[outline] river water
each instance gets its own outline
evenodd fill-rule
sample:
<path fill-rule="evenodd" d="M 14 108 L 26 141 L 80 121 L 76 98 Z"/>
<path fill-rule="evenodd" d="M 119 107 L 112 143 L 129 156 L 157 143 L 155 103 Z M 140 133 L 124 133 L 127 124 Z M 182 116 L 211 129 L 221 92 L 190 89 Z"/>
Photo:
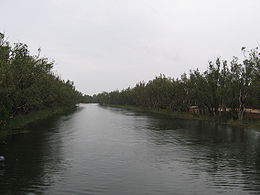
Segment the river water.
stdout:
<path fill-rule="evenodd" d="M 29 133 L 13 135 L 0 140 L 0 155 L 6 156 L 6 163 L 0 165 L 0 194 L 75 194 L 108 195 L 145 194 L 149 195 L 180 194 L 256 194 L 260 193 L 260 132 L 252 130 L 247 130 L 192 120 L 174 119 L 163 116 L 107 107 L 103 107 L 96 104 L 81 104 L 76 111 L 68 115 L 53 118 L 31 125 L 27 129 Z"/>

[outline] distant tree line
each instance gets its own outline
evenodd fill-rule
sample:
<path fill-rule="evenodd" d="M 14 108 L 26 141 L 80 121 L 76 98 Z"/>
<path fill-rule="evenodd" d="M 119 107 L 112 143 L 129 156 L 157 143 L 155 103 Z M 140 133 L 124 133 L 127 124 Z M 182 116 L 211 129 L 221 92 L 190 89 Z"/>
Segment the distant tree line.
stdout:
<path fill-rule="evenodd" d="M 17 115 L 30 113 L 39 110 L 47 108 L 66 107 L 72 106 L 81 101 L 82 97 L 81 93 L 77 91 L 70 80 L 66 81 L 63 80 L 52 72 L 53 63 L 46 58 L 39 57 L 39 54 L 35 56 L 30 55 L 27 44 L 17 43 L 12 46 L 10 46 L 9 42 L 5 39 L 4 34 L 0 33 L 0 126 L 2 126 Z"/>
<path fill-rule="evenodd" d="M 242 121 L 246 107 L 255 108 L 260 108 L 260 54 L 258 48 L 248 51 L 243 46 L 242 51 L 245 57 L 245 58 L 241 63 L 236 56 L 228 63 L 228 61 L 218 58 L 214 61 L 209 62 L 207 70 L 201 73 L 198 69 L 192 71 L 188 74 L 184 74 L 179 78 L 175 79 L 166 77 L 161 75 L 146 83 L 142 82 L 138 83 L 135 87 L 124 89 L 120 91 L 116 90 L 109 93 L 105 92 L 93 96 L 95 101 L 101 104 L 107 104 L 128 105 L 137 106 L 155 109 L 166 109 L 172 111 L 188 112 L 191 106 L 196 106 L 198 109 L 200 114 L 205 114 L 213 116 L 227 115 L 227 117 L 237 118 Z M 229 107 L 230 112 L 220 112 L 220 110 L 224 110 Z"/>
<path fill-rule="evenodd" d="M 82 98 L 81 103 L 95 103 L 95 102 L 92 96 L 88 95 L 83 95 Z"/>

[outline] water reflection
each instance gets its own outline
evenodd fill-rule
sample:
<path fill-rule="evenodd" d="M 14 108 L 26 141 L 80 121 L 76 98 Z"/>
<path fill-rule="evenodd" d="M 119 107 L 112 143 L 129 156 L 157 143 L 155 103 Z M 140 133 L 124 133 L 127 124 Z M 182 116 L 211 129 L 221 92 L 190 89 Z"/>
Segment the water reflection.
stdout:
<path fill-rule="evenodd" d="M 91 105 L 81 105 L 77 111 L 66 116 L 56 117 L 30 126 L 31 133 L 9 136 L 3 141 L 7 144 L 0 144 L 0 153 L 6 156 L 6 165 L 0 168 L 0 194 L 108 194 L 215 194 L 219 193 L 238 194 L 258 193 L 260 189 L 260 132 L 199 121 L 174 119 L 159 115 L 131 111 L 115 108 L 103 107 L 93 104 Z"/>
<path fill-rule="evenodd" d="M 135 122 L 127 127 L 138 132 L 136 139 L 140 139 L 148 145 L 149 150 L 146 149 L 143 156 L 150 161 L 153 166 L 161 170 L 171 171 L 175 174 L 181 174 L 180 179 L 185 178 L 183 183 L 187 182 L 196 183 L 196 179 L 199 183 L 203 182 L 208 188 L 217 188 L 213 191 L 225 193 L 229 192 L 240 193 L 241 188 L 246 191 L 255 192 L 260 192 L 260 132 L 252 130 L 247 130 L 237 127 L 231 127 L 202 121 L 175 119 L 165 117 L 160 115 L 129 111 L 116 108 L 106 108 L 113 112 L 122 114 L 132 118 Z M 177 173 L 180 168 L 182 173 Z"/>
<path fill-rule="evenodd" d="M 63 156 L 61 149 L 63 140 L 61 138 L 62 127 L 66 122 L 72 118 L 72 112 L 62 117 L 55 117 L 32 124 L 25 128 L 30 130 L 31 133 L 11 135 L 1 140 L 0 149 L 1 155 L 5 155 L 6 160 L 0 169 L 0 194 L 18 194 L 26 194 L 33 191 L 35 193 L 40 193 L 46 190 L 47 186 L 51 185 L 53 181 L 52 175 L 61 173 L 65 167 L 62 167 Z"/>
<path fill-rule="evenodd" d="M 246 130 L 241 128 L 215 124 L 207 122 L 166 118 L 158 116 L 149 116 L 142 125 L 142 129 L 147 129 L 146 134 L 149 141 L 149 147 L 154 148 L 153 153 L 154 161 L 161 166 L 166 165 L 168 169 L 174 171 L 176 164 L 180 164 L 190 171 L 186 173 L 193 179 L 197 179 L 201 180 L 203 175 L 205 181 L 209 187 L 218 187 L 219 192 L 227 192 L 228 189 L 241 188 L 256 192 L 260 192 L 260 139 L 259 132 L 252 130 Z M 136 129 L 140 128 L 137 125 Z"/>

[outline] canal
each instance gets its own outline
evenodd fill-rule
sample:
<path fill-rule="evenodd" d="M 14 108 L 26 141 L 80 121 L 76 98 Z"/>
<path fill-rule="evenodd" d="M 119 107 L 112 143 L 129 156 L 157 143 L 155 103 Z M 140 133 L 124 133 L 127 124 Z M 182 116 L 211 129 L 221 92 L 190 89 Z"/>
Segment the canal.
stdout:
<path fill-rule="evenodd" d="M 106 195 L 147 194 L 151 195 L 178 194 L 256 194 L 260 192 L 260 132 L 252 130 L 247 130 L 237 127 L 232 127 L 194 120 L 174 119 L 159 115 L 131 111 L 117 108 L 103 107 L 96 104 L 81 104 L 74 112 L 64 116 L 56 117 L 33 124 L 27 127 L 27 132 L 6 137 L 0 141 L 0 154 L 6 157 L 6 164 L 0 164 L 0 194 L 77 194 Z"/>

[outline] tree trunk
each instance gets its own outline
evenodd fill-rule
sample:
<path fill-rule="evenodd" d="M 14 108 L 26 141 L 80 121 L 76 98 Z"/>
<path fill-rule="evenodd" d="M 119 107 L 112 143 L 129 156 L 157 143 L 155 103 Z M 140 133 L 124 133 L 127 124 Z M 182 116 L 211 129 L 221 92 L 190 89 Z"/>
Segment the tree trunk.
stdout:
<path fill-rule="evenodd" d="M 240 90 L 239 103 L 240 107 L 239 105 L 238 120 L 243 120 L 244 116 L 245 109 L 246 95 L 241 93 L 243 92 Z"/>

